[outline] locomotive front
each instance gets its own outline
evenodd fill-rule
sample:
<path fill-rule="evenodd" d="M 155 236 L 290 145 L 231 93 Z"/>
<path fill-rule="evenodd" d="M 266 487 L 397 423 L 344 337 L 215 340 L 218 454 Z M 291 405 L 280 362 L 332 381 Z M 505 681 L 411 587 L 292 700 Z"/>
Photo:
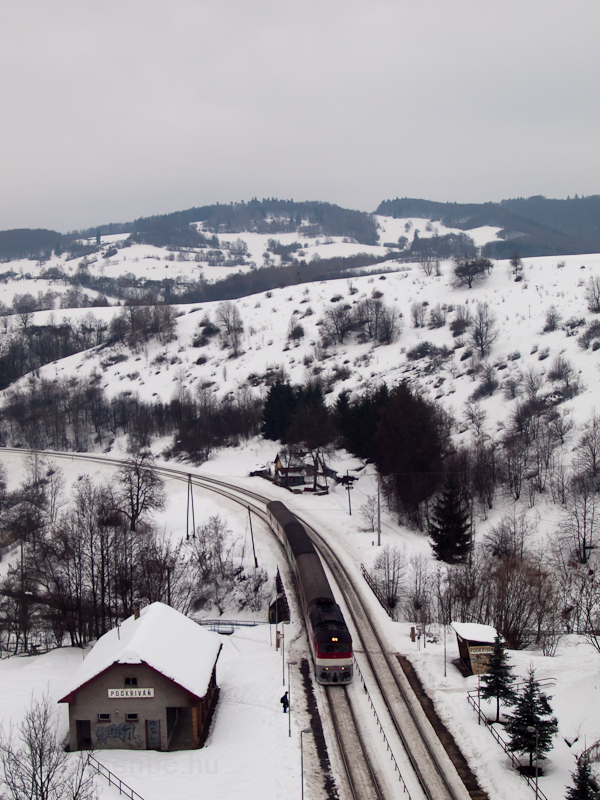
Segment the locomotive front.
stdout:
<path fill-rule="evenodd" d="M 352 680 L 353 674 L 352 639 L 344 621 L 342 613 L 338 605 L 330 602 L 321 602 L 310 608 L 308 614 L 311 631 L 311 641 L 314 657 L 316 679 L 319 683 L 328 684 L 347 684 Z"/>

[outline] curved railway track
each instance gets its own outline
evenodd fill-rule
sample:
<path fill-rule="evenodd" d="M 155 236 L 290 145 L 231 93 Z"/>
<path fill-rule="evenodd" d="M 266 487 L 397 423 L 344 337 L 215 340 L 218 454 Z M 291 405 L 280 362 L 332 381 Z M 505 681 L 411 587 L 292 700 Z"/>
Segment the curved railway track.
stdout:
<path fill-rule="evenodd" d="M 299 512 L 294 511 L 299 520 L 304 524 L 322 559 L 329 569 L 344 599 L 359 639 L 355 644 L 355 651 L 362 651 L 366 664 L 362 670 L 365 680 L 382 701 L 424 795 L 429 800 L 471 800 L 470 795 L 432 727 L 396 658 L 387 651 L 381 631 L 371 616 L 361 591 L 355 586 L 351 575 L 340 558 L 314 527 Z M 342 761 L 354 800 L 386 797 L 375 776 L 348 697 L 348 686 L 343 689 L 328 687 L 327 695 Z M 249 507 L 268 524 L 264 507 L 270 498 L 220 479 L 199 475 L 191 475 L 192 483 Z M 45 456 L 120 466 L 124 462 L 119 459 L 83 454 L 68 454 L 51 451 L 41 451 Z M 185 470 L 155 465 L 157 473 L 171 479 L 188 482 L 191 474 Z M 5 452 L 10 451 L 23 454 L 26 450 L 7 448 Z"/>

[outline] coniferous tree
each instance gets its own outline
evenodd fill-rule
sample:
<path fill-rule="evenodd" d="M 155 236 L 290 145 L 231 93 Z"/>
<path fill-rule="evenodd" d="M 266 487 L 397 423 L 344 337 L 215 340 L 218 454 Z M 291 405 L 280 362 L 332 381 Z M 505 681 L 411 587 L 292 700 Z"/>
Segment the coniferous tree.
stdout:
<path fill-rule="evenodd" d="M 470 546 L 470 528 L 469 513 L 462 496 L 459 482 L 455 476 L 450 474 L 447 480 L 442 493 L 435 504 L 429 526 L 429 534 L 432 540 L 432 549 L 437 559 L 449 563 L 461 562 L 467 554 Z"/>
<path fill-rule="evenodd" d="M 444 442 L 444 429 L 442 417 L 438 407 L 405 382 L 395 387 L 379 414 L 374 441 L 376 450 L 374 460 L 397 507 L 400 517 L 416 527 L 423 527 L 423 505 L 438 488 L 443 464 Z"/>
<path fill-rule="evenodd" d="M 481 677 L 481 697 L 485 699 L 495 698 L 497 703 L 496 723 L 499 721 L 500 700 L 507 704 L 511 704 L 516 700 L 517 696 L 511 685 L 512 681 L 512 667 L 507 663 L 504 645 L 498 633 L 493 644 L 493 651 L 489 659 L 487 673 Z"/>
<path fill-rule="evenodd" d="M 573 780 L 573 786 L 568 788 L 566 796 L 566 800 L 598 800 L 599 794 L 599 788 L 596 780 L 592 773 L 590 761 L 584 757 L 580 757 L 577 761 L 577 767 L 575 772 L 571 773 Z"/>
<path fill-rule="evenodd" d="M 268 439 L 285 441 L 286 434 L 292 421 L 293 415 L 296 409 L 296 394 L 293 387 L 278 380 L 269 390 L 263 409 L 263 419 L 261 431 L 264 437 Z"/>
<path fill-rule="evenodd" d="M 552 716 L 552 710 L 549 704 L 549 699 L 541 694 L 539 682 L 535 678 L 535 671 L 530 668 L 524 688 L 517 700 L 515 711 L 510 717 L 506 725 L 506 730 L 510 738 L 508 747 L 510 751 L 529 754 L 529 766 L 532 767 L 534 755 L 536 759 L 545 758 L 544 754 L 550 751 L 553 747 L 552 738 L 558 729 L 557 720 Z M 528 730 L 528 728 L 537 729 L 537 735 L 535 730 Z M 537 739 L 537 754 L 536 751 L 536 737 Z"/>

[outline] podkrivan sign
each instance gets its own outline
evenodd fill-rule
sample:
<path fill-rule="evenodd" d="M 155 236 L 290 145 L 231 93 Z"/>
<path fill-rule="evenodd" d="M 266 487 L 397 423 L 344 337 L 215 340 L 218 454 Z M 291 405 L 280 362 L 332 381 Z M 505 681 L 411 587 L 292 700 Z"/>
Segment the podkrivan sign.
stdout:
<path fill-rule="evenodd" d="M 136 687 L 133 688 L 108 689 L 108 699 L 127 698 L 154 698 L 154 688 L 140 688 Z"/>

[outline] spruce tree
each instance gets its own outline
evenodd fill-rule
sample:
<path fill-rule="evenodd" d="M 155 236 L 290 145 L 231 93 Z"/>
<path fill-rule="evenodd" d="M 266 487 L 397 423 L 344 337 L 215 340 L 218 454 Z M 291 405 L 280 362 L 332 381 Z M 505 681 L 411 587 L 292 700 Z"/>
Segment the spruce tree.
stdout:
<path fill-rule="evenodd" d="M 262 434 L 266 439 L 286 441 L 286 434 L 292 421 L 297 402 L 294 388 L 288 384 L 277 381 L 269 390 L 263 409 L 263 418 L 261 430 Z"/>
<path fill-rule="evenodd" d="M 597 800 L 599 796 L 599 788 L 596 780 L 592 773 L 590 761 L 586 758 L 580 757 L 577 762 L 577 767 L 575 772 L 571 773 L 573 779 L 574 785 L 568 788 L 566 796 L 566 800 Z"/>
<path fill-rule="evenodd" d="M 437 559 L 449 563 L 455 563 L 463 561 L 469 550 L 470 542 L 470 530 L 469 513 L 462 497 L 459 481 L 451 473 L 448 477 L 441 496 L 436 501 L 429 526 L 429 534 L 432 540 L 432 549 Z"/>
<path fill-rule="evenodd" d="M 496 723 L 499 721 L 500 700 L 507 704 L 511 704 L 517 699 L 517 695 L 512 688 L 512 667 L 507 663 L 504 645 L 498 633 L 493 644 L 493 651 L 489 659 L 487 674 L 481 676 L 481 697 L 485 699 L 495 698 L 497 703 Z"/>
<path fill-rule="evenodd" d="M 544 754 L 550 751 L 553 747 L 552 738 L 558 729 L 556 717 L 551 716 L 552 710 L 546 697 L 541 694 L 539 683 L 535 678 L 535 671 L 530 668 L 524 688 L 517 700 L 515 710 L 506 725 L 506 730 L 510 738 L 508 749 L 513 752 L 519 752 L 529 754 L 529 767 L 533 765 L 533 758 L 536 753 L 536 730 L 528 731 L 529 727 L 537 729 L 537 758 L 545 758 Z"/>

